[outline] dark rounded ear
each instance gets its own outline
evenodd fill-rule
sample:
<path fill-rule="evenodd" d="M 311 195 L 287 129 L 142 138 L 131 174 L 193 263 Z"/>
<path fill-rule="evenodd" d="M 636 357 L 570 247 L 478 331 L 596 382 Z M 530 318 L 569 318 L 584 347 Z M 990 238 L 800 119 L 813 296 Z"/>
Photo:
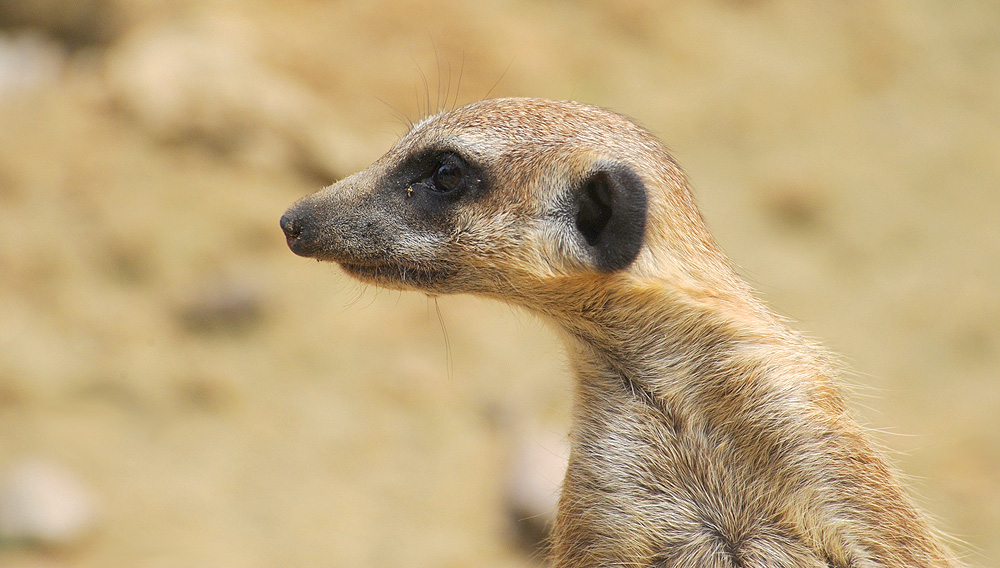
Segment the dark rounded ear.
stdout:
<path fill-rule="evenodd" d="M 636 258 L 643 244 L 646 223 L 647 201 L 645 186 L 636 173 L 629 167 L 620 164 L 604 165 L 586 176 L 575 189 L 575 197 L 577 201 L 576 226 L 592 251 L 596 268 L 605 274 L 627 268 Z"/>

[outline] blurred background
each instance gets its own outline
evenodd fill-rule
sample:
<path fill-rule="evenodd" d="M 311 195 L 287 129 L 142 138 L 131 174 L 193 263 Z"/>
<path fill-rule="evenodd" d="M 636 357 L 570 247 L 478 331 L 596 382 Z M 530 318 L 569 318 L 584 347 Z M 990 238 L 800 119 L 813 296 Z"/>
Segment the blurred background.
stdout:
<path fill-rule="evenodd" d="M 518 535 L 527 513 L 513 506 L 508 492 L 523 476 L 559 481 L 558 447 L 566 432 L 571 384 L 559 345 L 541 324 L 512 308 L 460 296 L 431 301 L 418 294 L 380 291 L 350 282 L 336 267 L 297 258 L 286 249 L 277 220 L 292 201 L 370 163 L 427 111 L 510 94 L 580 100 L 626 113 L 662 137 L 685 167 L 712 231 L 770 305 L 845 358 L 856 409 L 905 472 L 918 499 L 956 538 L 973 566 L 1000 563 L 1000 6 L 996 2 L 876 1 L 861 4 L 780 0 L 679 1 L 325 2 L 314 0 L 0 0 L 0 567 L 275 567 L 279 566 L 524 567 L 540 561 Z"/>

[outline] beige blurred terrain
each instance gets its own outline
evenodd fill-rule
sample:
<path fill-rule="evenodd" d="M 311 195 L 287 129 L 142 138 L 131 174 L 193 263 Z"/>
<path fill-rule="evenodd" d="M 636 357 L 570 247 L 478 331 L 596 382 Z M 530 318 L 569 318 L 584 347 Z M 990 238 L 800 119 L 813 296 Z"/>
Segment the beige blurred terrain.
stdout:
<path fill-rule="evenodd" d="M 565 433 L 572 385 L 558 344 L 546 328 L 518 310 L 469 298 L 380 291 L 350 282 L 337 268 L 295 257 L 286 248 L 277 220 L 292 201 L 368 164 L 424 113 L 492 96 L 533 96 L 589 102 L 625 113 L 663 138 L 691 178 L 703 212 L 723 247 L 771 306 L 844 357 L 858 415 L 890 450 L 917 496 L 977 567 L 1000 564 L 1000 6 L 991 1 L 814 3 L 772 0 L 445 3 L 180 0 L 0 0 L 0 478 L 25 461 L 41 461 L 69 472 L 92 493 L 95 509 L 89 528 L 63 543 L 0 540 L 0 567 L 523 567 L 539 563 L 517 543 L 504 510 L 505 473 L 517 442 Z"/>

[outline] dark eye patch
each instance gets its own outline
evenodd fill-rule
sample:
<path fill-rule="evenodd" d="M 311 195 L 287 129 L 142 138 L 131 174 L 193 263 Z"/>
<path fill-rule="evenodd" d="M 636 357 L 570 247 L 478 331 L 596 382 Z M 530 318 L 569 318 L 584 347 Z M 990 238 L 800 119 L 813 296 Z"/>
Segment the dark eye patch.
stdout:
<path fill-rule="evenodd" d="M 446 149 L 428 149 L 415 155 L 402 164 L 396 174 L 405 185 L 405 190 L 408 197 L 415 198 L 422 195 L 429 199 L 446 198 L 448 202 L 456 200 L 473 190 L 478 190 L 483 184 L 482 171 L 475 164 L 468 161 L 457 152 Z"/>

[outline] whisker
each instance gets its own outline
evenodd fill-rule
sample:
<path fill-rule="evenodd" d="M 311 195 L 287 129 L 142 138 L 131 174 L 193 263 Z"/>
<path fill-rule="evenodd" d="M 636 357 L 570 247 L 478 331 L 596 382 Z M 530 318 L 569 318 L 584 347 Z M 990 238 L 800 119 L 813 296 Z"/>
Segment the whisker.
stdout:
<path fill-rule="evenodd" d="M 454 99 L 450 107 L 453 111 L 457 107 L 460 96 L 461 85 L 464 71 L 466 56 L 464 49 L 463 48 L 461 62 Z"/>
<path fill-rule="evenodd" d="M 395 118 L 403 123 L 410 129 L 412 129 L 414 125 L 413 121 L 401 110 L 380 97 L 376 96 L 376 99 L 387 107 Z"/>
<path fill-rule="evenodd" d="M 417 61 L 411 55 L 411 60 L 417 68 L 421 78 L 424 88 L 424 99 L 426 103 L 425 107 L 422 110 L 420 103 L 419 94 L 418 96 L 417 105 L 421 115 L 425 117 L 431 115 L 430 110 L 430 106 L 429 83 L 426 75 Z"/>
<path fill-rule="evenodd" d="M 428 297 L 433 300 L 438 321 L 439 321 L 445 344 L 446 352 L 446 370 L 448 378 L 451 383 L 454 379 L 454 369 L 451 344 L 449 336 L 437 296 Z"/>
<path fill-rule="evenodd" d="M 484 96 L 482 100 L 488 99 L 490 95 L 503 79 L 513 64 L 516 57 L 511 59 L 510 63 L 507 66 L 504 71 L 494 84 L 490 88 Z"/>

